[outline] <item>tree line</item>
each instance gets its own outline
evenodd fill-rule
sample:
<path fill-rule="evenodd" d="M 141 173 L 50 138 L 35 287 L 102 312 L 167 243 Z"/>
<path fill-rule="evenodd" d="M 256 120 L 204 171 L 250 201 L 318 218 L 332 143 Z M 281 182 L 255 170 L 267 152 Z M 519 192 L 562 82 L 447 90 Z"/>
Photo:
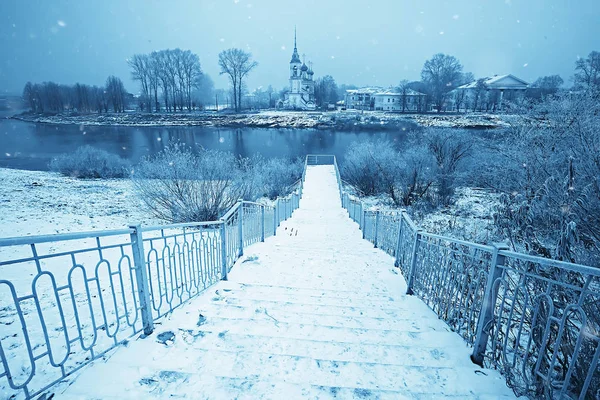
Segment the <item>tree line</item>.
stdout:
<path fill-rule="evenodd" d="M 129 96 L 125 89 L 122 81 L 117 77 L 113 76 L 109 76 L 104 86 L 93 86 L 77 83 L 73 85 L 69 85 L 59 84 L 52 82 L 35 83 L 27 82 L 23 91 L 23 99 L 28 107 L 35 113 L 60 112 L 67 111 L 90 112 L 124 112 L 127 106 L 129 100 Z"/>
<path fill-rule="evenodd" d="M 135 54 L 128 62 L 131 69 L 132 78 L 140 83 L 141 94 L 139 100 L 139 106 L 142 111 L 160 111 L 161 107 L 159 99 L 163 100 L 165 111 L 169 112 L 182 111 L 186 108 L 189 112 L 195 105 L 192 96 L 193 89 L 200 87 L 203 75 L 198 55 L 193 53 L 189 50 L 183 50 L 176 48 L 150 52 L 150 54 Z"/>
<path fill-rule="evenodd" d="M 140 84 L 140 95 L 135 106 L 141 111 L 172 112 L 203 108 L 206 103 L 218 105 L 225 102 L 238 113 L 244 108 L 274 108 L 280 99 L 284 99 L 288 88 L 277 92 L 270 84 L 267 90 L 260 88 L 248 93 L 245 80 L 258 63 L 252 59 L 252 54 L 236 48 L 224 50 L 217 56 L 221 74 L 228 76 L 231 86 L 229 90 L 214 90 L 211 78 L 202 72 L 199 56 L 190 51 L 176 48 L 157 51 L 146 54 L 135 54 L 127 61 L 131 69 L 132 78 Z M 500 91 L 490 90 L 483 79 L 476 79 L 472 73 L 464 71 L 464 67 L 455 56 L 438 53 L 424 63 L 419 81 L 401 80 L 394 89 L 400 94 L 401 112 L 406 111 L 409 96 L 415 91 L 424 94 L 416 97 L 416 112 L 424 112 L 433 108 L 438 111 L 496 111 L 500 103 Z M 103 87 L 76 84 L 71 86 L 48 82 L 37 84 L 27 83 L 22 96 L 32 112 L 59 112 L 67 110 L 76 110 L 82 112 L 123 112 L 131 95 L 127 94 L 121 80 L 111 76 Z M 539 78 L 518 96 L 512 91 L 505 91 L 502 99 L 503 103 L 522 105 L 523 101 L 538 102 L 556 94 L 565 81 L 557 74 Z M 572 91 L 598 90 L 600 84 L 600 52 L 593 51 L 587 57 L 576 60 Z M 338 85 L 332 75 L 326 75 L 315 80 L 315 98 L 318 108 L 326 108 L 345 98 L 346 90 L 357 89 L 355 85 Z M 468 91 L 455 89 L 467 83 L 474 83 Z"/>
<path fill-rule="evenodd" d="M 490 90 L 486 83 L 484 78 L 476 79 L 471 72 L 465 72 L 462 64 L 455 56 L 438 53 L 424 63 L 421 73 L 421 80 L 417 81 L 402 80 L 393 89 L 400 94 L 401 112 L 408 110 L 407 101 L 412 90 L 424 94 L 416 98 L 416 112 L 424 112 L 434 108 L 437 112 L 445 111 L 497 111 L 501 99 L 499 90 Z M 523 103 L 535 103 L 543 101 L 559 92 L 565 82 L 559 75 L 551 75 L 538 78 L 521 94 L 517 94 L 513 91 L 505 91 L 501 100 L 507 104 L 523 105 Z M 578 59 L 575 64 L 575 71 L 571 91 L 576 92 L 598 91 L 600 87 L 600 52 L 592 51 L 588 56 Z M 322 107 L 344 98 L 347 89 L 358 89 L 356 85 L 337 85 L 332 77 L 328 75 L 322 78 L 317 79 L 315 86 L 315 95 L 318 106 Z M 470 83 L 474 83 L 468 94 L 466 90 L 455 90 L 461 86 Z"/>

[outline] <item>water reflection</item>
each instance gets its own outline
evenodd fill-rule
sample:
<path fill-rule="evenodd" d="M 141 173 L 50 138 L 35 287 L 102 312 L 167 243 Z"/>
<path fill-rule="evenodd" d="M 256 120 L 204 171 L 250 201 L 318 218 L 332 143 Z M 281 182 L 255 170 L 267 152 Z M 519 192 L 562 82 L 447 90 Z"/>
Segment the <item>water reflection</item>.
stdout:
<path fill-rule="evenodd" d="M 350 143 L 374 137 L 401 143 L 405 138 L 406 133 L 401 131 L 340 132 L 321 130 L 299 129 L 227 128 L 188 127 L 112 127 L 34 124 L 11 120 L 0 120 L 0 167 L 18 168 L 36 170 L 47 170 L 49 161 L 57 155 L 71 152 L 83 145 L 91 145 L 119 155 L 137 163 L 141 158 L 155 153 L 174 143 L 182 143 L 194 148 L 215 149 L 229 151 L 244 157 L 260 154 L 266 157 L 302 157 L 309 153 L 335 154 L 341 159 Z"/>

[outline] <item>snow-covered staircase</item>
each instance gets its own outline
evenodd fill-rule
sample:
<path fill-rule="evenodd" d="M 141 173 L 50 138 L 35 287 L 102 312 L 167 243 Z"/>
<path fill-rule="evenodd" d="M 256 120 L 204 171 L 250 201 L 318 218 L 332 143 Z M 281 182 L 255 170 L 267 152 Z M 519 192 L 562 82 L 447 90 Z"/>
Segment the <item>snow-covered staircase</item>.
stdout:
<path fill-rule="evenodd" d="M 228 282 L 221 282 L 156 325 L 155 333 L 150 337 L 136 340 L 112 352 L 104 361 L 97 361 L 54 389 L 58 398 L 117 398 L 264 399 L 327 398 L 419 399 L 428 398 L 484 399 L 514 398 L 503 379 L 496 371 L 484 370 L 471 363 L 469 346 L 417 298 L 405 295 L 406 285 L 390 257 L 361 238 L 361 232 L 341 207 L 333 165 L 308 167 L 303 197 L 292 218 L 282 224 L 274 237 L 245 249 L 245 254 L 232 269 Z"/>

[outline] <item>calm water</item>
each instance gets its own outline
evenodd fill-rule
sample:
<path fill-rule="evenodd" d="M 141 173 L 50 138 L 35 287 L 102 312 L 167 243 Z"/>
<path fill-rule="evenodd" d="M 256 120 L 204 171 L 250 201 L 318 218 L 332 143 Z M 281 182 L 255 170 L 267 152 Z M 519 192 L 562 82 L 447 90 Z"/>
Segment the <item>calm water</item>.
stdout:
<path fill-rule="evenodd" d="M 90 145 L 117 154 L 134 162 L 138 161 L 143 157 L 161 151 L 166 145 L 178 142 L 209 149 L 229 151 L 241 156 L 250 156 L 258 154 L 268 157 L 302 157 L 308 153 L 334 154 L 341 159 L 350 144 L 355 141 L 377 138 L 400 143 L 405 139 L 406 132 L 341 132 L 301 129 L 262 129 L 246 128 L 242 129 L 191 127 L 99 127 L 87 126 L 34 124 L 19 121 L 2 119 L 0 123 L 0 167 L 4 167 L 35 170 L 47 170 L 49 161 L 57 155 L 71 152 L 83 145 Z"/>

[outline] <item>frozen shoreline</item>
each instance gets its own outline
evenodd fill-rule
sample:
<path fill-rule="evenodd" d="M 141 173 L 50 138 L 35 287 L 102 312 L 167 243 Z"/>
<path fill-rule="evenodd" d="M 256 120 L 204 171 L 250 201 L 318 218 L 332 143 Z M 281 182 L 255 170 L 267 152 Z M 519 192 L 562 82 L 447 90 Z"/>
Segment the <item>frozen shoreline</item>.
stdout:
<path fill-rule="evenodd" d="M 327 129 L 347 131 L 360 130 L 388 130 L 411 129 L 418 127 L 438 127 L 476 129 L 489 129 L 507 127 L 510 116 L 490 114 L 460 114 L 454 115 L 440 114 L 397 114 L 373 111 L 346 110 L 348 111 L 316 112 L 269 111 L 250 114 L 180 113 L 166 114 L 139 113 L 135 112 L 118 114 L 68 114 L 46 115 L 25 113 L 13 116 L 13 119 L 29 122 L 64 125 L 113 126 L 196 126 L 294 129 Z"/>

